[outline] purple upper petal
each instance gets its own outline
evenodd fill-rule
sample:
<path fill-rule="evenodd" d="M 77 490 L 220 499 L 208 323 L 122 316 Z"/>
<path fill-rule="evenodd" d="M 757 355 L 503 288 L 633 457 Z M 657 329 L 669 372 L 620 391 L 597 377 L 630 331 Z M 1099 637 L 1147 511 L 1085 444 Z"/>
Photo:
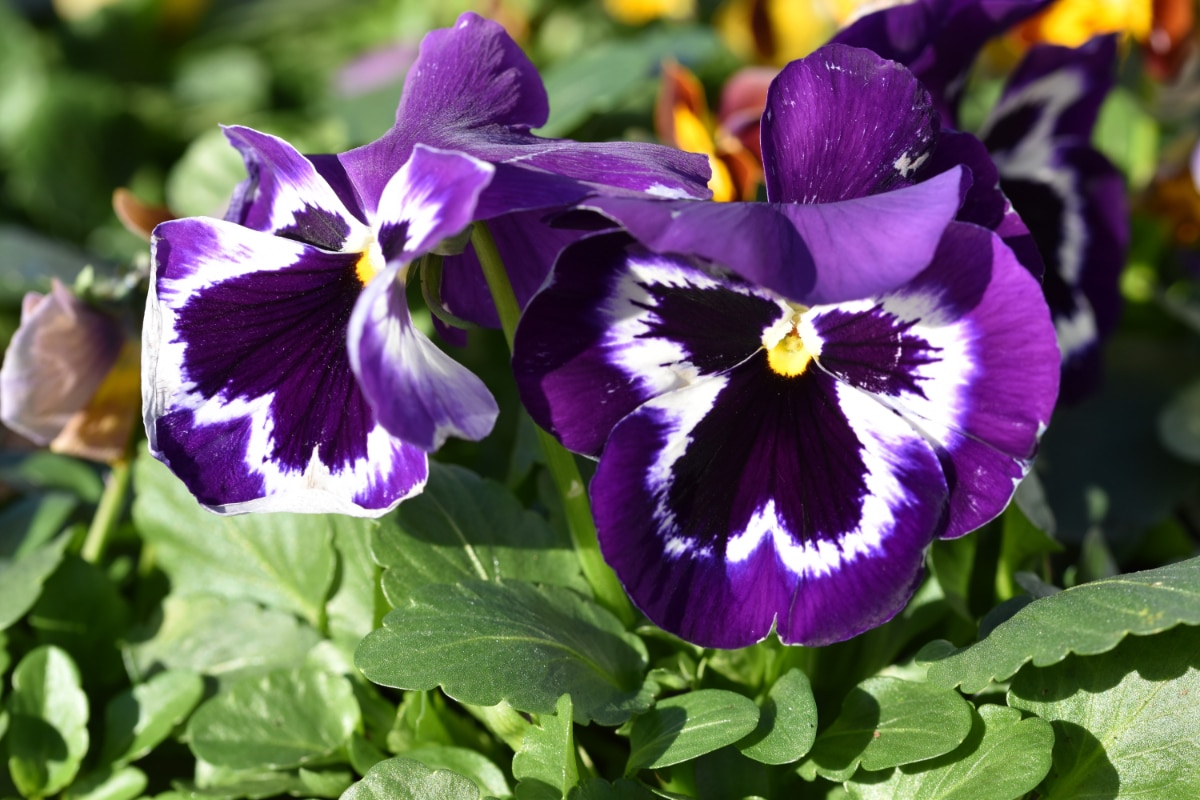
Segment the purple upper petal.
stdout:
<path fill-rule="evenodd" d="M 369 212 L 390 175 L 407 160 L 416 142 L 444 149 L 458 150 L 496 164 L 511 164 L 519 169 L 499 174 L 481 202 L 478 218 L 531 209 L 566 205 L 593 193 L 657 192 L 674 196 L 707 197 L 708 166 L 706 157 L 657 146 L 631 143 L 587 144 L 536 137 L 528 131 L 545 123 L 548 113 L 545 91 L 533 65 L 498 24 L 466 12 L 453 28 L 431 32 L 422 43 L 420 55 L 409 73 L 394 126 L 382 139 L 339 156 L 349 175 L 359 188 Z"/>
<path fill-rule="evenodd" d="M 948 125 L 957 127 L 957 109 L 967 72 L 985 43 L 990 39 L 1048 6 L 1053 0 L 917 0 L 911 3 L 889 7 L 863 17 L 836 34 L 832 41 L 843 44 L 868 48 L 881 56 L 909 67 L 932 94 L 934 103 Z"/>
<path fill-rule="evenodd" d="M 761 128 L 762 149 L 767 197 L 772 202 L 812 204 L 852 199 L 912 185 L 914 171 L 928 158 L 936 140 L 939 124 L 928 93 L 906 68 L 862 49 L 831 45 L 786 66 L 770 85 Z"/>

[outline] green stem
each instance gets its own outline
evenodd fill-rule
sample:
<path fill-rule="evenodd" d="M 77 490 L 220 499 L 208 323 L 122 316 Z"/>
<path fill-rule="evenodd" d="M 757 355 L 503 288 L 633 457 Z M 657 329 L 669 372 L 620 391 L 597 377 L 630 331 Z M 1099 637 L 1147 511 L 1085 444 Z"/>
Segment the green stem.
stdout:
<path fill-rule="evenodd" d="M 568 528 L 585 577 L 591 586 L 598 602 L 618 617 L 628 627 L 634 623 L 635 613 L 614 572 L 603 560 L 586 490 L 573 455 L 549 434 L 538 428 L 538 438 L 549 470 L 562 502 Z M 483 222 L 476 222 L 472 234 L 472 242 L 497 309 L 504 334 L 511 352 L 520 309 L 503 263 L 493 238 Z"/>
<path fill-rule="evenodd" d="M 120 519 L 131 484 L 132 471 L 130 458 L 125 457 L 113 463 L 95 514 L 85 538 L 80 554 L 83 559 L 91 563 L 98 563 L 103 556 L 109 541 Z"/>

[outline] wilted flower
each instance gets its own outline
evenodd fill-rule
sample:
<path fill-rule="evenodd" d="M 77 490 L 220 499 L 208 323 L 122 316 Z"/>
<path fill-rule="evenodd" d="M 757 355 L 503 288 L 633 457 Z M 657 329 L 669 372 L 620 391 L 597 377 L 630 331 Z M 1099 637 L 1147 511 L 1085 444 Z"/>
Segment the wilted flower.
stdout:
<path fill-rule="evenodd" d="M 545 289 L 532 300 L 518 328 L 513 362 L 524 401 L 536 420 L 573 450 L 600 458 L 590 489 L 603 553 L 640 609 L 663 628 L 704 646 L 740 647 L 762 639 L 774 628 L 784 642 L 817 645 L 845 639 L 885 621 L 901 609 L 920 581 L 925 550 L 934 538 L 962 536 L 1000 513 L 1028 468 L 1056 398 L 1059 359 L 1047 309 L 1036 280 L 992 230 L 952 219 L 959 210 L 961 166 L 914 184 L 915 166 L 934 157 L 939 132 L 929 97 L 909 72 L 866 51 L 834 45 L 786 68 L 771 88 L 762 125 L 768 204 L 648 203 L 590 202 L 628 224 L 638 243 L 622 233 L 599 234 L 564 250 Z"/>
<path fill-rule="evenodd" d="M 39 445 L 48 445 L 54 451 L 110 463 L 126 456 L 140 400 L 137 341 L 128 336 L 120 320 L 87 305 L 54 278 L 49 295 L 28 293 L 23 300 L 21 323 L 10 342 L 0 373 L 0 420 Z"/>

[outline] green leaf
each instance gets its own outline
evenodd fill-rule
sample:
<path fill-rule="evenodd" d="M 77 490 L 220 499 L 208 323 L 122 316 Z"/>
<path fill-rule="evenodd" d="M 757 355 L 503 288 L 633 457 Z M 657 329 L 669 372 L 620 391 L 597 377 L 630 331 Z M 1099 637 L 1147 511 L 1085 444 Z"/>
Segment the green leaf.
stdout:
<path fill-rule="evenodd" d="M 1109 158 L 1125 174 L 1131 187 L 1137 189 L 1143 189 L 1154 176 L 1158 164 L 1159 138 L 1158 122 L 1134 93 L 1119 85 L 1109 93 L 1097 119 L 1093 136 L 1096 147 Z"/>
<path fill-rule="evenodd" d="M 302 662 L 310 649 L 321 640 L 315 630 L 297 621 L 291 614 L 265 609 L 253 603 L 201 596 L 179 597 L 170 594 L 163 603 L 161 619 L 131 638 L 129 660 L 137 675 L 146 676 L 159 668 L 187 670 L 227 679 L 248 673 L 257 673 Z"/>
<path fill-rule="evenodd" d="M 55 538 L 68 524 L 80 505 L 80 499 L 74 494 L 58 490 L 48 491 L 34 491 L 5 506 L 0 514 L 0 551 L 6 558 L 11 554 L 18 558 Z"/>
<path fill-rule="evenodd" d="M 563 695 L 559 700 L 554 714 L 541 714 L 525 734 L 520 749 L 513 758 L 512 771 L 518 782 L 515 793 L 517 800 L 562 800 L 579 782 L 579 772 L 576 758 L 573 731 L 573 713 L 570 695 Z"/>
<path fill-rule="evenodd" d="M 387 568 L 382 580 L 384 592 L 392 606 L 400 609 L 411 594 L 427 584 L 450 584 L 468 580 L 518 579 L 530 582 L 568 586 L 588 595 L 589 591 L 569 542 L 558 536 L 542 517 L 521 507 L 514 496 L 502 486 L 459 467 L 431 464 L 430 480 L 422 494 L 400 505 L 394 517 L 395 525 L 385 524 L 376 530 L 371 543 L 376 562 Z"/>
<path fill-rule="evenodd" d="M 68 554 L 44 584 L 43 591 L 27 618 L 41 642 L 63 647 L 77 663 L 87 665 L 90 682 L 110 684 L 124 683 L 125 672 L 116 643 L 125 632 L 128 625 L 129 609 L 119 590 L 105 571 L 75 555 Z"/>
<path fill-rule="evenodd" d="M 292 670 L 277 670 L 265 675 L 242 678 L 199 707 L 188 722 L 188 737 L 191 749 L 201 759 L 217 766 L 235 770 L 268 767 L 280 769 L 303 765 L 329 754 L 346 744 L 361 718 L 349 679 L 309 667 Z"/>
<path fill-rule="evenodd" d="M 578 721 L 617 725 L 650 704 L 651 687 L 642 686 L 647 654 L 639 638 L 624 631 L 617 619 L 594 603 L 563 587 L 535 587 L 515 580 L 498 583 L 467 581 L 457 585 L 428 584 L 414 593 L 407 605 L 386 615 L 383 628 L 368 634 L 357 650 L 355 663 L 370 680 L 388 686 L 418 690 L 440 687 L 456 700 L 480 706 L 493 706 L 504 700 L 521 712 L 553 713 L 560 695 L 570 692 Z"/>
<path fill-rule="evenodd" d="M 1168 450 L 1179 458 L 1196 463 L 1200 463 L 1200 382 L 1194 382 L 1174 397 L 1158 417 L 1158 430 L 1161 441 Z"/>
<path fill-rule="evenodd" d="M 804 756 L 812 746 L 816 736 L 817 708 L 808 677 L 803 671 L 793 668 L 781 676 L 770 689 L 762 705 L 758 726 L 751 735 L 736 743 L 737 748 L 746 756 L 758 762 L 775 765 L 794 762 Z"/>
<path fill-rule="evenodd" d="M 324 616 L 324 602 L 334 575 L 335 557 L 332 542 L 336 529 L 374 524 L 368 521 L 332 515 L 258 514 L 221 517 L 203 509 L 170 471 L 143 451 L 134 467 L 137 495 L 133 513 L 140 534 L 155 547 L 157 561 L 171 578 L 174 593 L 216 595 L 234 599 L 249 599 L 280 610 L 291 611 L 319 628 Z"/>
<path fill-rule="evenodd" d="M 448 770 L 434 770 L 416 761 L 401 757 L 383 761 L 371 768 L 363 779 L 355 784 L 342 795 L 342 800 L 476 800 L 480 796 L 478 788 L 471 780 Z"/>
<path fill-rule="evenodd" d="M 64 800 L 134 800 L 142 795 L 148 784 L 148 778 L 142 771 L 134 767 L 127 766 L 114 771 L 111 767 L 92 773 L 72 785 L 64 794 Z"/>
<path fill-rule="evenodd" d="M 1200 628 L 1182 627 L 1150 637 L 1126 640 L 1108 653 L 1086 657 L 1072 656 L 1050 667 L 1021 669 L 1008 692 L 1009 704 L 1052 722 L 1056 735 L 1051 772 L 1038 791 L 1042 800 L 1065 800 L 1082 797 L 1151 798 L 1158 800 L 1190 800 L 1200 795 L 1200 716 L 1195 708 L 1200 692 Z"/>
<path fill-rule="evenodd" d="M 840 715 L 830 727 L 819 735 L 809 756 L 800 766 L 800 774 L 810 781 L 816 774 L 837 781 L 847 780 L 861 764 L 864 769 L 877 770 L 922 761 L 948 753 L 960 745 L 970 732 L 972 723 L 971 706 L 956 691 L 925 683 L 917 683 L 890 677 L 875 677 L 862 682 L 845 697 Z"/>
<path fill-rule="evenodd" d="M 376 600 L 378 595 L 379 571 L 371 555 L 370 546 L 373 525 L 340 525 L 335 529 L 333 542 L 337 558 L 334 582 L 326 608 L 330 638 L 349 656 L 359 641 L 368 633 L 377 627 Z"/>
<path fill-rule="evenodd" d="M 658 796 L 650 791 L 642 784 L 632 780 L 620 779 L 611 783 L 599 778 L 593 778 L 578 786 L 569 793 L 569 800 L 654 800 Z"/>
<path fill-rule="evenodd" d="M 631 751 L 625 773 L 631 775 L 644 768 L 652 769 L 684 762 L 738 741 L 754 730 L 758 724 L 759 709 L 750 699 L 733 692 L 716 689 L 702 689 L 659 701 L 651 710 L 634 718 L 630 732 Z"/>
<path fill-rule="evenodd" d="M 39 548 L 27 556 L 13 560 L 0 558 L 0 584 L 4 589 L 0 594 L 0 630 L 6 629 L 22 617 L 38 601 L 44 582 L 55 571 L 62 559 L 70 537 L 64 536 Z"/>
<path fill-rule="evenodd" d="M 552 115 L 547 125 L 540 129 L 541 135 L 553 137 L 567 134 L 594 113 L 608 110 L 639 88 L 656 82 L 659 65 L 668 57 L 687 64 L 703 61 L 719 52 L 720 45 L 711 29 L 699 26 L 673 26 L 668 29 L 652 29 L 632 39 L 597 43 L 543 73 Z"/>
<path fill-rule="evenodd" d="M 104 744 L 99 763 L 122 765 L 143 757 L 166 738 L 176 726 L 186 719 L 202 698 L 204 687 L 201 677 L 194 672 L 171 670 L 157 673 L 145 683 L 132 687 L 113 698 L 106 707 Z"/>
<path fill-rule="evenodd" d="M 235 800 L 239 798 L 258 800 L 290 794 L 294 796 L 304 795 L 310 790 L 296 772 L 277 772 L 262 767 L 251 770 L 232 770 L 216 767 L 199 759 L 196 763 L 194 784 L 180 781 L 174 783 L 177 789 L 185 791 L 185 798 L 221 798 L 225 800 Z"/>
<path fill-rule="evenodd" d="M 1039 667 L 1056 663 L 1072 652 L 1084 655 L 1103 653 L 1113 648 L 1127 635 L 1155 634 L 1180 624 L 1200 625 L 1200 557 L 1152 570 L 1128 574 L 1080 585 L 1032 602 L 997 627 L 981 642 L 933 661 L 933 650 L 923 650 L 917 658 L 930 661 L 928 680 L 946 687 L 960 686 L 967 695 L 980 691 L 991 682 L 1010 678 L 1028 661 Z"/>
<path fill-rule="evenodd" d="M 996 595 L 1001 600 L 1011 599 L 1017 591 L 1014 576 L 1017 572 L 1030 569 L 1035 559 L 1064 550 L 1062 546 L 1033 524 L 1016 503 L 1010 505 L 1003 515 L 1001 550 L 996 577 Z"/>
<path fill-rule="evenodd" d="M 298 775 L 305 787 L 306 793 L 318 798 L 336 798 L 343 794 L 354 781 L 354 775 L 350 770 L 340 769 L 307 769 L 302 767 L 298 771 Z"/>
<path fill-rule="evenodd" d="M 9 769 L 14 783 L 22 794 L 32 798 L 43 797 L 59 792 L 75 778 L 89 743 L 87 724 L 89 711 L 87 698 L 81 687 L 78 669 L 67 653 L 53 646 L 41 646 L 29 652 L 15 668 L 12 679 L 12 691 L 7 702 L 10 719 L 8 735 Z"/>
<path fill-rule="evenodd" d="M 33 452 L 0 456 L 0 480 L 25 490 L 60 490 L 71 494 L 88 503 L 95 503 L 99 501 L 104 485 L 95 465 L 72 457 L 44 450 L 38 450 Z"/>
<path fill-rule="evenodd" d="M 973 724 L 970 734 L 958 748 L 940 757 L 899 767 L 887 772 L 872 773 L 860 770 L 846 786 L 852 799 L 864 800 L 1014 800 L 1025 795 L 1038 784 L 1050 769 L 1054 735 L 1050 725 L 1037 717 L 1022 719 L 1020 712 L 1003 706 L 985 705 L 973 713 Z"/>
<path fill-rule="evenodd" d="M 403 757 L 417 761 L 435 770 L 442 769 L 451 771 L 471 779 L 476 785 L 482 795 L 500 798 L 512 797 L 512 793 L 503 772 L 491 761 L 479 752 L 467 748 L 439 745 L 428 745 L 403 752 Z"/>
<path fill-rule="evenodd" d="M 974 568 L 978 537 L 971 536 L 950 540 L 935 540 L 930 550 L 930 562 L 932 570 L 947 603 L 958 615 L 968 620 L 974 620 L 968 601 L 970 586 Z"/>

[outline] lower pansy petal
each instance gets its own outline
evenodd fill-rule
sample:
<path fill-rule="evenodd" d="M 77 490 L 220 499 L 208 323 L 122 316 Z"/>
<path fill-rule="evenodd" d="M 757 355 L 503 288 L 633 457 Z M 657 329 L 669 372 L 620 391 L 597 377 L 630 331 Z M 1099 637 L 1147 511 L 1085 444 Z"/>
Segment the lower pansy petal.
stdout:
<path fill-rule="evenodd" d="M 998 515 L 1010 500 L 1017 482 L 1026 474 L 1056 401 L 1058 385 L 1058 357 L 1053 328 L 1038 284 L 997 237 L 982 228 L 958 223 L 951 225 L 929 268 L 904 288 L 880 297 L 841 305 L 814 307 L 805 317 L 799 336 L 815 351 L 818 364 L 840 380 L 871 393 L 905 417 L 932 442 L 942 458 L 951 495 L 944 537 L 963 535 Z"/>
<path fill-rule="evenodd" d="M 350 364 L 361 388 L 381 425 L 397 437 L 427 451 L 437 450 L 449 435 L 477 441 L 491 432 L 498 413 L 496 402 L 482 381 L 467 369 L 439 349 L 423 334 L 414 327 L 407 306 L 403 281 L 398 280 L 400 265 L 393 265 L 372 280 L 362 293 L 351 315 L 346 343 Z"/>
<path fill-rule="evenodd" d="M 143 412 L 152 453 L 169 465 L 203 504 L 220 513 L 287 511 L 380 515 L 423 487 L 427 470 L 424 452 L 389 435 L 378 423 L 352 374 L 345 348 L 347 322 L 361 289 L 354 254 L 336 254 L 215 220 L 188 219 L 158 226 L 153 245 L 154 270 L 143 335 Z"/>
<path fill-rule="evenodd" d="M 537 423 L 558 436 L 566 447 L 583 454 L 598 455 L 613 425 L 650 398 L 736 367 L 760 349 L 762 331 L 780 315 L 778 302 L 724 278 L 719 279 L 685 260 L 654 254 L 632 243 L 625 234 L 603 234 L 585 238 L 562 252 L 550 283 L 530 302 L 518 327 L 512 364 L 523 402 Z"/>
<path fill-rule="evenodd" d="M 602 550 L 637 606 L 659 626 L 702 646 L 742 647 L 763 639 L 774 627 L 783 642 L 818 645 L 844 640 L 886 621 L 901 609 L 919 582 L 925 550 L 939 527 L 947 491 L 938 459 L 929 444 L 904 420 L 866 394 L 812 368 L 791 377 L 774 372 L 761 351 L 736 369 L 648 401 L 613 430 L 590 486 Z"/>

